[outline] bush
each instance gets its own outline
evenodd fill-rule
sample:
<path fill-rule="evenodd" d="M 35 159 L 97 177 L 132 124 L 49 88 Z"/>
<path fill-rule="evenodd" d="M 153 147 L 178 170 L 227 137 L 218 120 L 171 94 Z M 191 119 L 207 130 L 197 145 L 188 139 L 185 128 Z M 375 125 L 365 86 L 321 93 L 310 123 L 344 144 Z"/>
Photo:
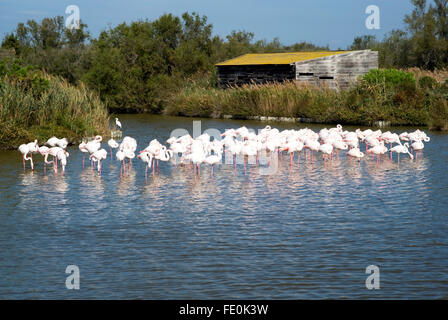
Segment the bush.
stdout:
<path fill-rule="evenodd" d="M 41 144 L 52 136 L 66 137 L 73 142 L 85 136 L 100 134 L 107 136 L 109 132 L 109 117 L 107 109 L 96 94 L 89 90 L 81 83 L 77 86 L 70 85 L 67 81 L 57 77 L 50 76 L 28 66 L 21 66 L 19 61 L 12 62 L 8 61 L 0 64 L 0 118 L 0 149 L 14 148 L 23 143 L 38 139 Z"/>
<path fill-rule="evenodd" d="M 387 87 L 398 87 L 410 89 L 414 89 L 416 84 L 415 76 L 410 72 L 405 72 L 400 70 L 394 69 L 372 69 L 363 77 L 363 81 L 368 85 L 379 85 Z"/>
<path fill-rule="evenodd" d="M 438 82 L 433 78 L 429 76 L 425 76 L 419 79 L 419 87 L 423 89 L 434 89 L 438 87 Z"/>
<path fill-rule="evenodd" d="M 231 115 L 238 118 L 246 118 L 250 116 L 295 117 L 310 118 L 316 122 L 362 125 L 371 125 L 378 121 L 389 121 L 393 125 L 427 125 L 440 129 L 447 129 L 448 113 L 446 109 L 447 100 L 441 89 L 430 90 L 415 86 L 415 80 L 412 74 L 395 70 L 377 70 L 371 72 L 366 76 L 367 80 L 359 82 L 358 85 L 347 90 L 336 91 L 326 88 L 321 88 L 310 86 L 300 86 L 294 82 L 290 82 L 259 85 L 244 85 L 240 87 L 221 89 L 200 86 L 196 84 L 177 91 L 171 98 L 165 109 L 165 114 L 174 115 L 210 117 L 219 117 L 223 115 Z M 423 80 L 425 85 L 429 80 Z"/>
<path fill-rule="evenodd" d="M 429 125 L 430 129 L 443 130 L 448 130 L 448 104 L 447 100 L 443 98 L 438 98 L 440 99 L 435 100 L 433 104 L 431 104 L 430 111 L 430 116 Z"/>

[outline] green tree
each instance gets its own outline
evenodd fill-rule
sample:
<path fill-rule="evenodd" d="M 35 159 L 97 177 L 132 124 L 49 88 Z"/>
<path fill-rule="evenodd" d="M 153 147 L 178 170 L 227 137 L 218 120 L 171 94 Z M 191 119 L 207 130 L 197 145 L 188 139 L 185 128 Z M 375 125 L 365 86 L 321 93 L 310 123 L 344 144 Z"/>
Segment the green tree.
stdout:
<path fill-rule="evenodd" d="M 352 50 L 358 50 L 373 49 L 377 47 L 378 43 L 375 36 L 371 35 L 365 35 L 356 37 L 355 38 L 352 44 L 349 49 Z"/>
<path fill-rule="evenodd" d="M 199 16 L 196 12 L 191 14 L 185 13 L 182 16 L 182 33 L 180 45 L 176 50 L 176 67 L 183 75 L 191 75 L 197 72 L 204 72 L 211 69 L 212 44 L 211 37 L 212 29 L 212 25 L 207 23 L 207 18 L 204 16 Z"/>
<path fill-rule="evenodd" d="M 379 63 L 380 67 L 386 68 L 390 68 L 395 67 L 403 68 L 407 67 L 411 65 L 411 61 L 410 54 L 412 47 L 411 43 L 405 31 L 399 30 L 393 30 L 386 35 L 384 40 L 378 45 L 379 57 Z"/>
<path fill-rule="evenodd" d="M 59 16 L 54 18 L 45 18 L 39 23 L 34 20 L 29 20 L 25 23 L 19 23 L 15 31 L 3 39 L 2 47 L 13 47 L 18 55 L 23 59 L 25 63 L 35 65 L 45 70 L 49 73 L 62 76 L 73 83 L 80 79 L 89 67 L 88 65 L 90 49 L 87 46 L 87 42 L 90 36 L 86 25 L 81 22 L 79 29 L 69 29 L 65 28 L 63 16 Z"/>
<path fill-rule="evenodd" d="M 18 39 L 14 34 L 11 33 L 6 35 L 1 44 L 1 47 L 5 49 L 14 49 L 14 51 L 16 55 L 20 55 L 21 53 L 21 45 Z"/>

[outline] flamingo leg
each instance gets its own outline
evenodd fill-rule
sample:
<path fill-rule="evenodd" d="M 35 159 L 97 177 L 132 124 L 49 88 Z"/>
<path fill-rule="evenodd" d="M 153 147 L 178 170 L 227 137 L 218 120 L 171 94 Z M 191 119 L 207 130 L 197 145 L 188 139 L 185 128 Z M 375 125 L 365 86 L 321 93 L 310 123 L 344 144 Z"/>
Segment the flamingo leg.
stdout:
<path fill-rule="evenodd" d="M 234 156 L 234 168 L 235 176 L 237 174 L 236 159 L 236 153 Z"/>
<path fill-rule="evenodd" d="M 246 157 L 243 158 L 244 166 L 244 172 L 246 176 Z"/>

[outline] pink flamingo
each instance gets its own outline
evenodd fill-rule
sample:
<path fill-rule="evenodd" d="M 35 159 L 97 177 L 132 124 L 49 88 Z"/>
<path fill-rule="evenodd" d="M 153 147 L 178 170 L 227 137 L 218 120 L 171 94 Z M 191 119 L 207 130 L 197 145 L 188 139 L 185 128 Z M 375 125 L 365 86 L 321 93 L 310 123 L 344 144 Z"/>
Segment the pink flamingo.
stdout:
<path fill-rule="evenodd" d="M 85 161 L 85 154 L 89 152 L 87 148 L 87 145 L 84 141 L 79 144 L 79 149 L 83 154 L 83 167 L 84 169 Z"/>
<path fill-rule="evenodd" d="M 101 161 L 106 159 L 107 157 L 107 152 L 105 149 L 101 149 L 97 151 L 96 151 L 90 155 L 90 159 L 94 161 L 94 162 L 98 162 L 97 169 L 100 174 L 102 169 Z"/>
<path fill-rule="evenodd" d="M 34 170 L 34 164 L 32 158 L 32 153 L 34 152 L 38 152 L 39 148 L 38 143 L 37 145 L 37 140 L 33 141 L 35 142 L 31 142 L 27 144 L 23 144 L 19 146 L 18 150 L 22 153 L 23 163 L 24 169 L 25 171 L 25 161 L 30 161 L 30 165 L 32 170 Z M 30 156 L 28 159 L 27 155 L 30 154 Z"/>
<path fill-rule="evenodd" d="M 119 147 L 119 145 L 114 139 L 110 139 L 109 141 L 108 139 L 108 145 L 110 148 L 111 159 L 112 161 L 113 157 L 112 149 L 115 149 Z"/>

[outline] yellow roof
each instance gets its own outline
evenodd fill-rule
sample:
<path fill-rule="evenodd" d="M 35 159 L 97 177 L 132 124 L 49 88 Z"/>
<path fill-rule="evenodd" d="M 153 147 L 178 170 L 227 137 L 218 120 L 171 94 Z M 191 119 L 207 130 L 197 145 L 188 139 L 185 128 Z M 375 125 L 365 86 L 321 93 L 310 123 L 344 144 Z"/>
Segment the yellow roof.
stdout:
<path fill-rule="evenodd" d="M 322 52 L 299 52 L 277 53 L 250 54 L 247 54 L 216 64 L 217 66 L 244 65 L 251 65 L 274 64 L 289 64 L 301 61 L 309 60 L 324 57 L 345 53 L 349 51 L 326 51 Z"/>

